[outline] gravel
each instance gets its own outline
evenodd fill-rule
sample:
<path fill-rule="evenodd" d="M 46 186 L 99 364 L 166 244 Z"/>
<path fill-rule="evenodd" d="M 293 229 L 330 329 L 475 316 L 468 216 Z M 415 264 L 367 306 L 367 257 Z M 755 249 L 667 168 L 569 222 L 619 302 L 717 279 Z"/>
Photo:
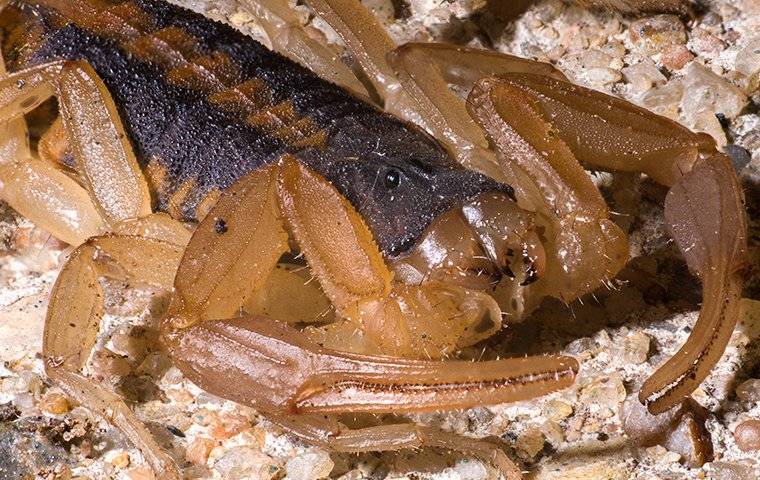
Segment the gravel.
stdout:
<path fill-rule="evenodd" d="M 626 434 L 624 408 L 642 381 L 684 342 L 697 316 L 700 286 L 691 279 L 662 226 L 662 189 L 643 180 L 634 216 L 620 220 L 632 226 L 632 252 L 636 257 L 611 286 L 569 306 L 549 300 L 527 321 L 490 343 L 485 356 L 561 351 L 576 356 L 583 364 L 576 384 L 567 390 L 526 402 L 463 411 L 409 416 L 411 420 L 477 437 L 499 436 L 511 456 L 523 464 L 531 479 L 760 479 L 757 450 L 760 431 L 760 276 L 755 269 L 748 281 L 740 322 L 719 365 L 692 396 L 715 455 L 704 466 L 689 466 L 688 454 L 669 442 L 637 442 Z M 554 64 L 575 82 L 622 97 L 713 136 L 720 145 L 736 144 L 750 151 L 742 172 L 751 219 L 751 252 L 753 264 L 759 264 L 760 174 L 760 1 L 709 0 L 687 19 L 667 14 L 637 18 L 601 11 L 591 11 L 553 0 L 534 2 L 511 21 L 493 13 L 485 0 L 367 0 L 397 42 L 439 40 L 504 51 Z M 329 454 L 293 439 L 250 409 L 207 394 L 184 379 L 152 342 L 161 295 L 107 281 L 108 299 L 99 353 L 91 364 L 89 374 L 111 381 L 184 470 L 187 478 L 315 479 L 328 475 L 345 479 L 382 478 L 489 479 L 496 475 L 488 465 L 450 453 L 424 450 L 357 455 Z M 39 355 L 46 300 L 67 248 L 0 205 L 0 401 L 0 478 L 113 478 L 137 480 L 154 478 L 140 454 L 101 420 L 73 404 L 45 380 Z M 175 0 L 258 35 L 253 16 L 235 0 Z M 301 5 L 298 18 L 324 30 L 325 26 Z"/>

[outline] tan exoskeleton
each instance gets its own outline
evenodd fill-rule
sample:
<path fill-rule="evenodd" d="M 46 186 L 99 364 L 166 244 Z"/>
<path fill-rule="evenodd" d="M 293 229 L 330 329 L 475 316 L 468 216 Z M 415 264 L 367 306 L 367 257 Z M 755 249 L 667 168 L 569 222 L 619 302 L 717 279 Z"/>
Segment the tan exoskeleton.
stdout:
<path fill-rule="evenodd" d="M 496 53 L 436 44 L 409 44 L 396 48 L 374 18 L 355 0 L 309 0 L 309 4 L 338 32 L 388 110 L 423 127 L 447 147 L 461 164 L 512 186 L 517 202 L 497 193 L 481 194 L 435 218 L 410 250 L 396 257 L 381 251 L 364 219 L 326 178 L 291 154 L 247 174 L 223 192 L 191 234 L 179 221 L 151 210 L 150 193 L 107 88 L 85 61 L 57 61 L 11 73 L 0 79 L 0 118 L 4 119 L 0 196 L 26 217 L 76 247 L 54 285 L 46 322 L 43 349 L 47 374 L 81 404 L 104 415 L 140 448 L 161 478 L 181 478 L 174 464 L 120 399 L 81 373 L 95 343 L 103 310 L 100 276 L 122 276 L 174 291 L 173 301 L 162 323 L 161 340 L 173 361 L 191 381 L 213 394 L 251 406 L 298 437 L 333 450 L 356 452 L 432 446 L 454 449 L 493 462 L 507 478 L 521 478 L 520 469 L 495 445 L 412 424 L 379 425 L 351 430 L 340 423 L 338 414 L 431 411 L 528 399 L 571 385 L 579 366 L 575 358 L 556 356 L 478 362 L 440 360 L 497 332 L 506 323 L 520 321 L 547 295 L 569 302 L 612 279 L 628 259 L 627 235 L 609 219 L 608 208 L 583 168 L 644 173 L 670 188 L 665 207 L 666 220 L 691 270 L 703 281 L 705 295 L 700 317 L 687 344 L 646 382 L 639 395 L 654 414 L 678 404 L 703 380 L 723 352 L 735 322 L 745 260 L 746 223 L 741 194 L 732 165 L 710 139 L 621 100 L 571 84 L 551 66 Z M 283 49 L 317 72 L 362 95 L 363 86 L 328 50 L 302 33 L 282 1 L 245 2 L 259 16 L 275 49 Z M 22 116 L 51 96 L 57 96 L 62 114 L 36 153 L 30 149 Z M 37 2 L 71 10 L 80 24 L 129 36 L 132 32 L 96 1 Z M 76 175 L 66 174 L 45 157 L 56 133 L 63 132 L 76 162 Z M 293 266 L 292 254 L 303 255 L 318 285 Z M 451 83 L 467 93 L 466 102 L 450 90 Z M 296 306 L 282 303 L 285 295 L 300 299 Z"/>

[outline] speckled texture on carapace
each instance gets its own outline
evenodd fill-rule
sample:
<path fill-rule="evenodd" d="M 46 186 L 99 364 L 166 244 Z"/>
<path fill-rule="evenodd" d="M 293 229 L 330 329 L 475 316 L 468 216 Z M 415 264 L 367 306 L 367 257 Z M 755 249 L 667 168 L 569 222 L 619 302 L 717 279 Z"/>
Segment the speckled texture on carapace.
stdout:
<path fill-rule="evenodd" d="M 5 45 L 10 70 L 61 59 L 89 61 L 113 96 L 137 156 L 154 190 L 157 208 L 185 220 L 197 220 L 197 208 L 209 193 L 224 189 L 245 174 L 290 152 L 323 175 L 361 212 L 385 255 L 394 256 L 407 251 L 433 219 L 459 202 L 488 191 L 509 191 L 509 187 L 460 167 L 436 141 L 416 127 L 383 112 L 231 28 L 184 9 L 156 0 L 114 1 L 50 0 L 16 3 L 15 22 L 6 20 L 5 24 L 41 35 L 30 48 L 27 35 L 17 34 L 15 42 Z M 398 185 L 385 179 L 398 176 Z"/>

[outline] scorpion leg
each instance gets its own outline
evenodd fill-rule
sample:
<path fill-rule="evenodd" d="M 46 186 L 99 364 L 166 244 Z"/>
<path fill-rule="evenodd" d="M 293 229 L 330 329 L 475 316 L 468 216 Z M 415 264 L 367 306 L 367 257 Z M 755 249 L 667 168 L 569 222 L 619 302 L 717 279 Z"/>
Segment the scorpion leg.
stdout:
<path fill-rule="evenodd" d="M 180 245 L 189 242 L 189 232 L 181 225 L 162 214 L 151 214 L 149 193 L 141 171 L 135 159 L 109 94 L 90 66 L 82 62 L 56 62 L 35 67 L 4 76 L 0 81 L 0 119 L 6 122 L 0 165 L 0 196 L 19 212 L 60 239 L 76 246 L 88 238 L 109 230 L 126 234 L 144 234 Z M 64 131 L 78 167 L 81 185 L 51 162 L 34 158 L 29 149 L 23 116 L 52 96 L 57 96 L 61 106 L 60 128 Z"/>
<path fill-rule="evenodd" d="M 95 344 L 103 311 L 103 294 L 98 277 L 114 273 L 113 264 L 117 266 L 119 273 L 145 283 L 169 290 L 181 255 L 181 247 L 154 240 L 137 237 L 109 236 L 91 238 L 72 252 L 57 279 L 52 291 L 43 334 L 43 355 L 47 377 L 54 381 L 72 398 L 83 406 L 99 414 L 120 430 L 142 453 L 160 478 L 181 479 L 172 460 L 162 450 L 142 423 L 122 400 L 103 386 L 84 376 L 81 372 Z"/>
<path fill-rule="evenodd" d="M 470 99 L 472 112 L 479 117 L 496 141 L 505 135 L 493 129 L 499 122 L 493 118 L 514 118 L 517 109 L 545 119 L 546 134 L 559 139 L 559 147 L 547 151 L 567 150 L 588 166 L 608 170 L 642 172 L 671 188 L 665 201 L 665 217 L 670 230 L 690 269 L 703 282 L 703 301 L 698 321 L 685 345 L 646 381 L 639 395 L 652 413 L 660 413 L 676 405 L 699 385 L 722 355 L 737 320 L 738 303 L 743 282 L 742 272 L 746 264 L 746 218 L 741 190 L 730 160 L 716 151 L 710 136 L 691 132 L 678 124 L 619 99 L 550 78 L 527 74 L 512 74 L 480 81 Z"/>
<path fill-rule="evenodd" d="M 233 317 L 254 289 L 263 284 L 288 245 L 287 226 L 325 292 L 342 316 L 361 315 L 362 306 L 391 293 L 391 275 L 361 218 L 331 184 L 290 157 L 280 163 L 252 173 L 231 187 L 197 228 L 182 262 L 175 283 L 176 297 L 162 328 L 162 342 L 186 376 L 205 390 L 284 418 L 296 434 L 305 436 L 316 416 L 305 417 L 303 423 L 296 414 L 368 412 L 373 413 L 426 411 L 496 403 L 531 398 L 570 385 L 578 368 L 576 360 L 566 357 L 515 358 L 488 362 L 411 360 L 384 356 L 349 353 L 323 348 L 287 324 L 260 316 Z M 345 432 L 331 440 L 325 432 L 316 435 L 344 450 L 393 449 L 432 444 L 470 451 L 489 448 L 474 441 L 477 447 L 442 439 L 450 437 L 408 427 L 379 428 L 374 430 Z M 383 308 L 367 308 L 369 317 L 387 315 Z M 321 210 L 318 215 L 312 210 L 315 206 Z"/>
<path fill-rule="evenodd" d="M 252 13 L 258 25 L 262 27 L 271 44 L 272 49 L 307 67 L 322 78 L 337 84 L 367 98 L 369 93 L 349 67 L 339 60 L 337 51 L 328 45 L 323 33 L 311 27 L 308 32 L 301 25 L 300 21 L 286 1 L 280 0 L 245 0 L 240 4 Z M 321 37 L 322 41 L 317 40 L 314 36 Z"/>

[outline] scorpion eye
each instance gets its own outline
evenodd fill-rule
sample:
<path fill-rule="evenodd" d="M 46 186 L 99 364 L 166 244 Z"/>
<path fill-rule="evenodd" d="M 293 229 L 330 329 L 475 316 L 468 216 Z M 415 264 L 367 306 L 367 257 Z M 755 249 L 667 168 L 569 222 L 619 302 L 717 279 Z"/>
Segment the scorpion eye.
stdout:
<path fill-rule="evenodd" d="M 391 190 L 396 188 L 400 185 L 401 181 L 401 172 L 396 169 L 389 169 L 386 174 L 384 181 L 386 188 L 391 189 Z"/>

